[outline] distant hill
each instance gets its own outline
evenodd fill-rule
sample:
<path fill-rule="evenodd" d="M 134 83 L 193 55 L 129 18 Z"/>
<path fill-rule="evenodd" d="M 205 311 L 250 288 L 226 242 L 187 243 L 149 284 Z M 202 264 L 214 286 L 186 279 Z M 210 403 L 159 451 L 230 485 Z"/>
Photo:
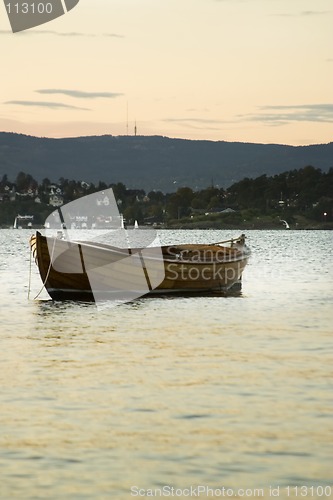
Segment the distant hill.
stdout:
<path fill-rule="evenodd" d="M 41 138 L 12 133 L 4 133 L 0 134 L 0 177 L 7 173 L 9 180 L 14 180 L 18 172 L 22 171 L 31 175 L 39 181 L 46 177 L 55 182 L 61 177 L 96 183 L 100 180 L 109 183 L 123 182 L 128 188 L 141 188 L 149 191 L 155 189 L 170 193 L 182 185 L 198 189 L 214 184 L 225 188 L 246 177 L 253 178 L 265 174 L 269 176 L 310 165 L 326 171 L 333 166 L 333 143 L 297 147 L 285 145 L 175 139 L 158 136 L 95 136 L 57 139 Z"/>

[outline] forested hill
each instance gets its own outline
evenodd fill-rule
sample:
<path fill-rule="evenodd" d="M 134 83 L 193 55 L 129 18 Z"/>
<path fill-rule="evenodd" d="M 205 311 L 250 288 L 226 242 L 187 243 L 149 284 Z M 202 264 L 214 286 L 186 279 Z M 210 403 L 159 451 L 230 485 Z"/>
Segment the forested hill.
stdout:
<path fill-rule="evenodd" d="M 155 136 L 97 136 L 59 139 L 41 138 L 11 133 L 0 133 L 0 177 L 6 174 L 13 179 L 20 171 L 27 172 L 39 181 L 47 177 L 56 182 L 59 178 L 73 178 L 95 183 L 101 180 L 107 183 L 121 182 L 130 188 L 141 188 L 147 191 L 156 189 L 166 192 L 171 192 L 182 186 L 200 189 L 212 184 L 225 188 L 246 177 L 255 178 L 263 174 L 272 175 L 310 165 L 326 171 L 333 166 L 333 143 L 297 147 L 284 145 L 243 143 L 236 142 L 187 140 Z"/>

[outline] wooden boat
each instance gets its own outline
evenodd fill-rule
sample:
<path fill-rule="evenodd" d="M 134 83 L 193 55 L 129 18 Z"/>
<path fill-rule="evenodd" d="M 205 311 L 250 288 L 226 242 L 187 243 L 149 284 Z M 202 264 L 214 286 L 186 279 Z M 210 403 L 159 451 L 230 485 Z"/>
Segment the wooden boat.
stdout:
<path fill-rule="evenodd" d="M 73 300 L 94 301 L 103 300 L 107 298 L 128 300 L 142 296 L 158 294 L 200 294 L 210 292 L 226 292 L 239 283 L 250 254 L 243 235 L 237 239 L 213 244 L 179 244 L 160 247 L 134 248 L 120 248 L 100 243 L 79 241 L 67 241 L 60 238 L 43 236 L 39 231 L 31 237 L 30 244 L 44 286 L 53 300 Z"/>

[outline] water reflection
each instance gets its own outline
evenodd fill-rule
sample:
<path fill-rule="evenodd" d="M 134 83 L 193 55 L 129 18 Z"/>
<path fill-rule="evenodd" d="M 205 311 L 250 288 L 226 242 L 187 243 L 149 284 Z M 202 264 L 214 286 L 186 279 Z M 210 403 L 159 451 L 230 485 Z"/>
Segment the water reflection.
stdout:
<path fill-rule="evenodd" d="M 193 297 L 143 298 L 113 309 L 97 310 L 94 303 L 27 301 L 26 292 L 28 251 L 23 233 L 4 245 L 17 245 L 21 255 L 5 247 L 0 250 L 7 267 L 2 273 L 0 380 L 1 388 L 0 465 L 2 473 L 1 494 L 4 498 L 130 498 L 131 485 L 149 488 L 166 484 L 181 488 L 198 483 L 214 486 L 245 487 L 330 484 L 332 451 L 328 437 L 331 431 L 332 351 L 332 320 L 333 276 L 331 267 L 323 268 L 323 263 L 332 261 L 331 233 L 262 232 L 250 233 L 249 242 L 254 252 L 244 275 L 242 294 L 238 297 L 201 296 Z M 190 233 L 186 238 L 227 239 L 231 235 L 212 232 Z M 184 233 L 166 234 L 164 238 L 182 239 Z M 33 287 L 40 288 L 39 276 L 33 275 Z"/>

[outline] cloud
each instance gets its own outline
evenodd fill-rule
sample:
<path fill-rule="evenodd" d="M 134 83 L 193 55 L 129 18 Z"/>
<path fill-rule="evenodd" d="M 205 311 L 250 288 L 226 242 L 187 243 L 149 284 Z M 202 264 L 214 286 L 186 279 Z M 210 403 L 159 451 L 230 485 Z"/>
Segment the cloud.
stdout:
<path fill-rule="evenodd" d="M 4 103 L 4 104 L 13 105 L 25 106 L 32 107 L 44 107 L 50 109 L 71 109 L 89 111 L 89 109 L 87 108 L 82 108 L 62 103 L 53 102 L 35 101 L 16 100 L 12 100 Z"/>
<path fill-rule="evenodd" d="M 162 121 L 169 122 L 174 122 L 181 123 L 181 122 L 186 123 L 193 122 L 191 123 L 206 124 L 215 124 L 226 123 L 225 121 L 212 119 L 198 118 L 167 118 Z"/>
<path fill-rule="evenodd" d="M 161 121 L 172 123 L 182 124 L 188 128 L 195 129 L 202 129 L 203 127 L 207 130 L 220 130 L 220 126 L 231 122 L 221 120 L 201 118 L 166 118 Z"/>
<path fill-rule="evenodd" d="M 332 11 L 303 11 L 299 14 L 302 16 L 310 16 L 325 15 L 330 13 Z"/>
<path fill-rule="evenodd" d="M 15 36 L 25 36 L 44 35 L 48 35 L 64 37 L 97 37 L 101 35 L 87 33 L 77 32 L 59 32 L 51 30 L 27 30 L 16 33 L 15 32 Z M 123 38 L 123 36 L 115 33 L 105 33 L 100 36 L 106 37 Z M 13 35 L 13 32 L 10 30 L 0 30 L 0 35 L 9 35 L 7 34 Z"/>
<path fill-rule="evenodd" d="M 124 38 L 124 36 L 122 35 L 117 34 L 113 33 L 103 33 L 102 37 L 103 36 L 105 37 L 120 38 Z"/>
<path fill-rule="evenodd" d="M 283 105 L 277 106 L 262 106 L 257 108 L 259 112 L 251 114 L 238 115 L 233 119 L 227 120 L 192 117 L 166 118 L 161 121 L 165 122 L 179 124 L 187 128 L 192 129 L 220 130 L 229 126 L 246 122 L 260 122 L 270 126 L 281 126 L 293 122 L 308 122 L 333 123 L 333 103 L 324 103 L 322 104 Z"/>
<path fill-rule="evenodd" d="M 64 95 L 75 98 L 84 99 L 109 98 L 115 98 L 123 95 L 122 93 L 102 92 L 87 92 L 78 90 L 66 89 L 41 89 L 34 91 L 40 94 L 45 94 L 49 95 L 58 94 Z"/>
<path fill-rule="evenodd" d="M 259 107 L 259 113 L 250 115 L 239 115 L 240 118 L 250 121 L 264 122 L 264 123 L 277 126 L 286 124 L 290 122 L 318 122 L 329 123 L 333 122 L 333 103 L 327 103 L 325 104 L 315 104 L 293 105 L 269 106 L 265 106 Z"/>
<path fill-rule="evenodd" d="M 274 16 L 281 17 L 306 17 L 319 16 L 326 15 L 331 13 L 331 11 L 313 11 L 307 10 L 309 11 L 304 11 L 293 13 L 285 13 L 273 14 Z"/>
<path fill-rule="evenodd" d="M 15 33 L 15 36 L 23 36 L 44 35 L 64 36 L 69 37 L 82 37 L 86 36 L 90 37 L 94 37 L 97 35 L 77 32 L 58 32 L 51 30 L 38 30 L 34 29 L 36 30 L 28 30 Z M 9 34 L 13 35 L 12 31 L 8 30 L 0 30 L 0 34 Z"/>
<path fill-rule="evenodd" d="M 112 98 L 115 98 L 119 96 L 124 95 L 119 93 L 103 92 L 87 92 L 78 90 L 62 89 L 41 89 L 34 91 L 40 94 L 55 95 L 53 94 L 59 95 L 57 94 L 64 95 L 70 97 L 82 99 Z M 90 109 L 52 101 L 39 101 L 15 100 L 11 100 L 4 103 L 6 104 L 11 105 L 16 105 L 30 107 L 42 107 L 50 109 L 68 109 L 84 111 L 90 111 Z"/>

